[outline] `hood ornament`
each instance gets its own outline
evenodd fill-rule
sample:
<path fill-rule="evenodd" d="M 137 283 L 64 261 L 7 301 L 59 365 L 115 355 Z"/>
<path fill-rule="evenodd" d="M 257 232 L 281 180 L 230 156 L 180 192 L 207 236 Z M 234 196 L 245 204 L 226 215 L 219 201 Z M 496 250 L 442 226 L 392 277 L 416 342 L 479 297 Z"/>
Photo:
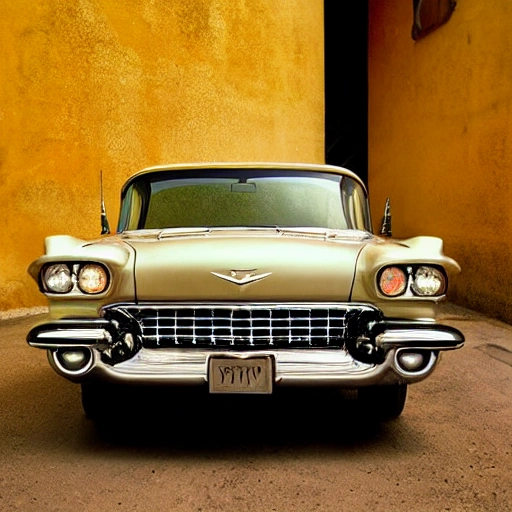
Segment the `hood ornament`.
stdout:
<path fill-rule="evenodd" d="M 261 274 L 256 274 L 256 268 L 251 270 L 231 270 L 226 273 L 211 272 L 211 274 L 219 278 L 226 280 L 235 284 L 242 285 L 257 281 L 265 278 L 272 274 L 272 272 L 269 272 Z"/>

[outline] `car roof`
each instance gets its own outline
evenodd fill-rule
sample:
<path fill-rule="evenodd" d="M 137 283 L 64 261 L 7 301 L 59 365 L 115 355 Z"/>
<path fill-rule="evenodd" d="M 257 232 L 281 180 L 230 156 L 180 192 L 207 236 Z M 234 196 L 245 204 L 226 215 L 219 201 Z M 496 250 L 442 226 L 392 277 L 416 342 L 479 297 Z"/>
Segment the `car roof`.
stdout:
<path fill-rule="evenodd" d="M 359 176 L 352 171 L 343 167 L 326 164 L 300 163 L 288 162 L 255 162 L 212 162 L 190 163 L 173 164 L 152 166 L 145 168 L 131 176 L 122 187 L 123 192 L 134 181 L 147 174 L 151 174 L 185 170 L 191 170 L 240 169 L 271 169 L 294 170 L 301 170 L 313 172 L 328 172 L 350 177 L 359 183 L 366 192 L 366 186 Z"/>

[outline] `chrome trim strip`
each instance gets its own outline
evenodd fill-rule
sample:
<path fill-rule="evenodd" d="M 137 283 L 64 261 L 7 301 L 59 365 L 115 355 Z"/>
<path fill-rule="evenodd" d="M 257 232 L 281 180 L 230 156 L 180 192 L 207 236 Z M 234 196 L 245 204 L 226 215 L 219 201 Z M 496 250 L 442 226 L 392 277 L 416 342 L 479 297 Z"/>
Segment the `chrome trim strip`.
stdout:
<path fill-rule="evenodd" d="M 107 330 L 101 329 L 61 329 L 63 330 L 41 332 L 37 336 L 38 339 L 44 338 L 65 339 L 78 339 L 87 341 L 88 340 L 103 340 L 108 341 L 111 337 Z"/>
<path fill-rule="evenodd" d="M 210 307 L 248 309 L 257 309 L 273 307 L 284 307 L 291 308 L 295 307 L 304 308 L 323 308 L 362 309 L 369 311 L 380 311 L 377 307 L 368 303 L 358 302 L 263 302 L 195 302 L 179 302 L 175 303 L 165 302 L 160 302 L 143 301 L 139 302 L 121 302 L 109 304 L 101 309 L 104 311 L 121 307 L 153 307 L 173 309 L 178 308 L 205 307 Z"/>
<path fill-rule="evenodd" d="M 376 342 L 379 347 L 386 344 L 393 345 L 398 345 L 405 344 L 412 347 L 416 343 L 420 344 L 420 347 L 434 350 L 451 349 L 463 347 L 464 341 L 454 332 L 442 330 L 441 325 L 436 328 L 433 324 L 432 328 L 412 329 L 393 329 L 385 331 L 376 337 Z M 448 343 L 450 347 L 445 346 Z"/>
<path fill-rule="evenodd" d="M 38 348 L 49 349 L 77 347 L 88 347 L 100 343 L 108 343 L 112 341 L 112 336 L 106 329 L 57 329 L 56 330 L 42 331 L 37 333 L 36 337 L 28 342 L 30 346 Z"/>

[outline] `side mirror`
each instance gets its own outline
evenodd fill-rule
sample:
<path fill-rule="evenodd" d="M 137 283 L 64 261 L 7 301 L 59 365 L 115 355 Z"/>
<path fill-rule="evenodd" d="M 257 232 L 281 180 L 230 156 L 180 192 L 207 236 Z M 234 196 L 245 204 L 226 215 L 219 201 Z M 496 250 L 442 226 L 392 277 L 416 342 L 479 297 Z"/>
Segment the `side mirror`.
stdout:
<path fill-rule="evenodd" d="M 380 232 L 381 237 L 382 236 L 391 237 L 392 235 L 391 219 L 390 208 L 390 201 L 389 196 L 386 200 L 384 214 L 382 221 Z"/>

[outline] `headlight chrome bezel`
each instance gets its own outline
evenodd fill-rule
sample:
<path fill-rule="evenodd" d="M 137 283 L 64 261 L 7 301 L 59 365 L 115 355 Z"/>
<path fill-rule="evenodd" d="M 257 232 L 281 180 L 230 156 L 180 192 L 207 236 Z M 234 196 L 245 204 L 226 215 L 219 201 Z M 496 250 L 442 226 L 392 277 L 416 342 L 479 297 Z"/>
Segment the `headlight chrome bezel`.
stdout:
<path fill-rule="evenodd" d="M 442 266 L 434 264 L 427 264 L 420 263 L 416 264 L 390 264 L 383 267 L 377 272 L 376 286 L 379 293 L 383 296 L 390 299 L 410 297 L 408 298 L 438 298 L 446 295 L 448 284 L 448 278 L 446 272 Z M 405 276 L 406 283 L 403 291 L 402 289 L 397 293 L 387 293 L 382 281 L 386 279 L 386 274 L 393 273 L 398 273 L 400 270 Z M 437 280 L 437 286 L 434 285 Z"/>
<path fill-rule="evenodd" d="M 40 273 L 40 286 L 42 291 L 46 294 L 64 295 L 73 294 L 79 294 L 83 296 L 100 295 L 106 292 L 109 288 L 111 280 L 110 273 L 107 267 L 102 263 L 87 261 L 79 262 L 67 261 L 69 262 L 61 261 L 48 263 L 41 268 Z M 88 289 L 83 283 L 81 279 L 83 272 L 91 267 L 98 269 L 102 277 L 103 281 L 102 285 L 96 289 L 92 288 Z M 50 277 L 58 271 L 69 276 L 69 284 L 60 290 L 58 289 L 49 282 Z"/>

